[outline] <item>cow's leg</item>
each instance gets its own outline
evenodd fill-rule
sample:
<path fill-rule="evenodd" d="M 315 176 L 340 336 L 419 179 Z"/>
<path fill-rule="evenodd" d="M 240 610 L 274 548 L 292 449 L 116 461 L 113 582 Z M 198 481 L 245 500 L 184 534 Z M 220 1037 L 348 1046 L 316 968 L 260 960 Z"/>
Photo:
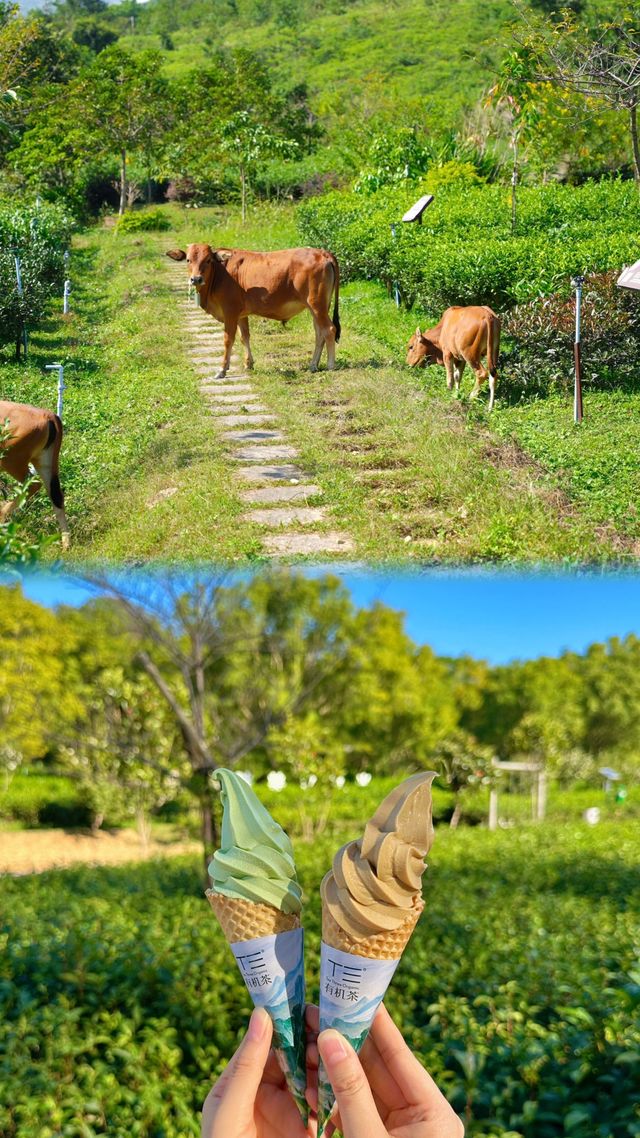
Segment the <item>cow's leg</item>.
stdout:
<path fill-rule="evenodd" d="M 448 390 L 452 390 L 454 381 L 454 363 L 452 355 L 448 353 L 443 353 L 443 360 L 446 373 L 446 384 Z"/>
<path fill-rule="evenodd" d="M 46 490 L 53 507 L 54 512 L 61 534 L 62 547 L 66 550 L 70 548 L 70 532 L 64 509 L 64 501 L 58 477 L 53 477 L 54 456 L 52 448 L 43 451 L 33 460 L 33 464 Z"/>
<path fill-rule="evenodd" d="M 224 326 L 224 353 L 221 367 L 215 379 L 221 379 L 225 378 L 229 367 L 231 354 L 237 330 L 237 320 L 227 320 Z"/>
<path fill-rule="evenodd" d="M 13 498 L 8 500 L 0 505 L 0 522 L 6 522 L 18 506 L 21 498 L 21 486 Z M 7 472 L 20 484 L 24 484 L 27 480 L 29 476 L 29 467 L 27 463 L 18 465 L 14 462 L 11 467 Z M 27 501 L 41 489 L 41 483 L 35 480 L 29 487 L 27 497 Z"/>
<path fill-rule="evenodd" d="M 497 375 L 494 373 L 489 373 L 489 399 L 488 410 L 491 411 L 493 410 L 495 399 L 495 392 L 497 379 Z"/>
<path fill-rule="evenodd" d="M 470 361 L 468 361 L 474 372 L 476 378 L 474 386 L 470 394 L 470 399 L 475 399 L 479 394 L 482 383 L 488 378 L 488 373 L 484 367 L 479 363 L 475 364 Z"/>
<path fill-rule="evenodd" d="M 453 374 L 455 386 L 456 394 L 459 394 L 461 381 L 465 368 L 466 361 L 463 359 L 456 359 L 454 363 Z"/>
<path fill-rule="evenodd" d="M 311 372 L 316 372 L 318 368 L 324 342 L 322 330 L 316 314 L 312 312 L 313 318 L 315 337 L 315 346 L 311 361 L 310 368 Z"/>
<path fill-rule="evenodd" d="M 245 352 L 245 365 L 248 371 L 254 367 L 254 361 L 251 350 L 250 341 L 249 323 L 247 318 L 244 317 L 239 320 L 238 325 Z"/>

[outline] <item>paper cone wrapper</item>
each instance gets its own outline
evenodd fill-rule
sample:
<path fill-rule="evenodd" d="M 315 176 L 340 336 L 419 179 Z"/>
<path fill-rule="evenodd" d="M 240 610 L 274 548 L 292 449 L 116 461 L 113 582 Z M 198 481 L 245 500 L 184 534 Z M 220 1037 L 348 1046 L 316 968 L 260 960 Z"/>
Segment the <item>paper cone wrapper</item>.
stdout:
<path fill-rule="evenodd" d="M 327 908 L 323 905 L 320 994 L 320 1031 L 334 1027 L 345 1036 L 357 1052 L 361 1050 L 379 1006 L 385 995 L 404 949 L 424 908 L 424 901 L 419 897 L 402 925 L 395 930 L 377 934 L 369 938 L 357 941 L 338 925 Z M 321 1063 L 318 1075 L 318 1134 L 320 1138 L 331 1113 L 334 1103 L 333 1091 Z"/>
<path fill-rule="evenodd" d="M 274 1030 L 273 1046 L 289 1087 L 306 1126 L 308 1121 L 308 1105 L 305 1098 L 306 1076 L 305 1027 L 304 1023 L 305 997 L 303 933 L 298 915 L 285 914 L 271 906 L 229 898 L 210 890 L 206 895 L 222 927 L 244 981 L 256 1007 L 264 1007 L 272 1019 Z"/>

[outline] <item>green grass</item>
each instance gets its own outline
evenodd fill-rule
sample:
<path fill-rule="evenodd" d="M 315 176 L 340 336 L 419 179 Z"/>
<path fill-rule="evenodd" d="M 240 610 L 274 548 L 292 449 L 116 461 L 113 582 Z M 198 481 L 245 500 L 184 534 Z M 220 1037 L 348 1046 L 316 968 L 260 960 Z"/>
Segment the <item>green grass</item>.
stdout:
<path fill-rule="evenodd" d="M 512 408 L 500 402 L 490 418 L 482 400 L 468 404 L 469 376 L 460 401 L 446 392 L 442 368 L 414 372 L 404 365 L 405 342 L 424 314 L 397 310 L 381 285 L 356 281 L 341 290 L 342 335 L 336 372 L 308 373 L 313 337 L 310 317 L 302 315 L 285 327 L 270 321 L 252 321 L 256 388 L 275 412 L 288 440 L 301 450 L 301 465 L 321 487 L 329 525 L 351 533 L 358 558 L 378 562 L 607 562 L 632 556 L 640 533 L 637 512 L 637 395 L 617 393 L 586 397 L 587 422 L 576 432 L 567 403 L 557 398 Z M 292 208 L 261 205 L 243 227 L 235 211 L 166 209 L 172 232 L 118 235 L 106 228 L 92 229 L 75 240 L 72 268 L 74 314 L 67 323 L 55 314 L 34 338 L 28 366 L 0 360 L 0 391 L 5 398 L 54 406 L 54 382 L 43 366 L 59 358 L 67 364 L 62 478 L 77 560 L 246 561 L 261 557 L 263 528 L 242 521 L 239 487 L 198 388 L 198 377 L 187 354 L 191 342 L 164 251 L 197 239 L 252 248 L 276 248 L 298 243 Z M 48 503 L 41 494 L 24 514 L 28 534 L 53 533 L 56 526 Z"/>

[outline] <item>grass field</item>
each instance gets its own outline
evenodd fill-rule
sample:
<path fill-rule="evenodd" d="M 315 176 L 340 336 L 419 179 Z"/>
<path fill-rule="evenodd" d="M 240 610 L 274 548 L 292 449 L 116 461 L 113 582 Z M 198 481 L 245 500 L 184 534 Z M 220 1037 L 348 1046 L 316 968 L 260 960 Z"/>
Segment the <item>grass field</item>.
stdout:
<path fill-rule="evenodd" d="M 306 314 L 286 326 L 254 320 L 255 383 L 321 489 L 331 520 L 355 538 L 356 556 L 374 562 L 422 559 L 450 562 L 610 561 L 635 556 L 639 538 L 636 392 L 616 392 L 589 397 L 584 428 L 573 429 L 568 402 L 558 398 L 512 406 L 500 404 L 490 418 L 482 402 L 455 401 L 445 390 L 442 369 L 414 373 L 404 366 L 404 345 L 421 314 L 397 310 L 380 285 L 356 281 L 341 291 L 342 336 L 335 373 L 307 371 L 314 334 Z M 244 230 L 233 213 L 168 209 L 175 229 L 165 234 L 120 235 L 101 227 L 76 238 L 72 266 L 74 315 L 66 323 L 58 316 L 33 337 L 28 366 L 0 362 L 0 390 L 6 398 L 54 406 L 54 382 L 42 367 L 58 358 L 67 364 L 63 480 L 74 539 L 73 558 L 247 561 L 261 557 L 261 528 L 241 520 L 242 507 L 225 452 L 208 415 L 187 350 L 190 340 L 174 293 L 164 250 L 200 236 L 220 243 L 277 248 L 297 242 L 292 210 L 263 206 L 253 212 Z M 28 530 L 54 532 L 52 514 L 42 495 L 29 507 Z"/>
<path fill-rule="evenodd" d="M 636 958 L 638 836 L 632 825 L 607 823 L 598 828 L 556 824 L 505 833 L 438 830 L 425 885 L 427 909 L 396 974 L 386 1001 L 409 1043 L 446 1092 L 474 1138 L 635 1138 L 640 1131 L 637 1107 L 639 980 Z M 231 1055 L 246 1025 L 250 1001 L 204 898 L 195 858 L 119 868 L 82 868 L 0 883 L 0 1066 L 0 1132 L 4 1138 L 97 1138 L 185 1138 L 199 1133 L 198 1110 L 211 1083 Z M 296 859 L 305 897 L 306 967 L 310 999 L 317 999 L 320 931 L 318 885 L 339 842 L 352 836 L 351 826 L 308 842 L 295 840 Z"/>

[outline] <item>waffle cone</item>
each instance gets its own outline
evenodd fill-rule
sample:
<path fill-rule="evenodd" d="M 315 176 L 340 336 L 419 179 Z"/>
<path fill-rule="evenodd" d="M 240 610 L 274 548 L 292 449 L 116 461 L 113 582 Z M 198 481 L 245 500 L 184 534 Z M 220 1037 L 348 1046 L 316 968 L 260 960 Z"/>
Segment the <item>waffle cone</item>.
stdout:
<path fill-rule="evenodd" d="M 322 940 L 330 947 L 369 959 L 396 960 L 400 958 L 424 908 L 424 902 L 421 896 L 417 896 L 406 920 L 395 930 L 382 932 L 360 940 L 353 939 L 336 921 L 325 904 L 322 910 Z"/>
<path fill-rule="evenodd" d="M 228 943 L 232 944 L 289 931 L 300 927 L 300 915 L 286 914 L 272 906 L 260 903 L 254 903 L 241 899 L 231 898 L 208 889 L 206 896 L 222 928 Z"/>

